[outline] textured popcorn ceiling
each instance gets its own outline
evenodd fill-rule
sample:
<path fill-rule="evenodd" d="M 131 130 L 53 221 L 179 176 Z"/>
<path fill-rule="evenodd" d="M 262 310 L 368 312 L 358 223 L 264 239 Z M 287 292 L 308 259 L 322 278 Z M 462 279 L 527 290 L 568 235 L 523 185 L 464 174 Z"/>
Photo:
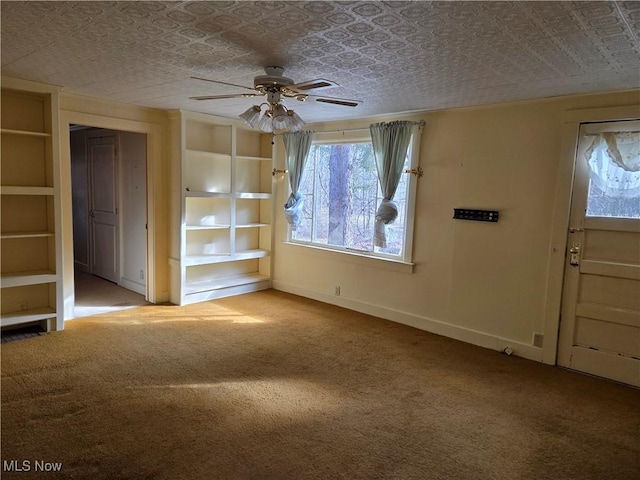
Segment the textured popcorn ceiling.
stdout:
<path fill-rule="evenodd" d="M 231 2 L 1 2 L 2 75 L 60 85 L 71 92 L 157 108 L 180 108 L 234 117 L 254 103 L 256 99 L 228 99 L 203 102 L 188 100 L 188 96 L 239 93 L 242 89 L 189 79 L 194 75 L 252 87 L 253 76 L 263 74 L 264 65 L 281 65 L 296 82 L 325 77 L 340 85 L 321 92 L 325 95 L 363 100 L 358 108 L 286 101 L 308 122 L 422 110 L 478 105 L 570 94 L 628 89 L 640 86 L 640 2 L 424 2 L 349 2 Z"/>

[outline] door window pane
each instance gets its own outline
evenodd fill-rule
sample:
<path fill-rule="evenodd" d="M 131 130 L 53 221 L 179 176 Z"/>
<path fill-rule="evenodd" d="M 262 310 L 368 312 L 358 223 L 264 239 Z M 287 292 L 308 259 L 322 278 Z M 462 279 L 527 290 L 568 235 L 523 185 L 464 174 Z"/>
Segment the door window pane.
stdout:
<path fill-rule="evenodd" d="M 633 132 L 615 134 L 615 144 L 608 143 L 602 138 L 596 135 L 592 145 L 587 152 L 587 157 L 590 176 L 586 215 L 592 217 L 640 218 L 640 171 L 634 171 L 638 161 L 636 157 L 640 148 L 640 134 Z M 618 164 L 622 158 L 622 166 Z M 615 155 L 611 152 L 615 148 Z"/>

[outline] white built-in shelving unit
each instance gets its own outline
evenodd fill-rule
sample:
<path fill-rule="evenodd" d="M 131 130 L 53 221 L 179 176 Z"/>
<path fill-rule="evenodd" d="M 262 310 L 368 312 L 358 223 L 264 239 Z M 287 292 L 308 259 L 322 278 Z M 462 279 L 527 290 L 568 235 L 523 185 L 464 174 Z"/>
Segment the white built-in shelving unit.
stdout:
<path fill-rule="evenodd" d="M 57 170 L 59 151 L 57 129 L 58 102 L 57 93 L 53 90 L 34 88 L 28 83 L 7 88 L 4 81 L 1 96 L 2 111 L 1 120 L 1 164 L 0 181 L 1 215 L 0 237 L 1 245 L 0 272 L 1 299 L 0 324 L 5 327 L 38 322 L 47 330 L 61 330 L 63 326 L 60 252 L 60 197 Z"/>
<path fill-rule="evenodd" d="M 175 111 L 170 114 L 171 144 L 172 217 L 171 254 L 171 302 L 180 305 L 263 289 L 270 287 L 270 261 L 271 241 L 273 147 L 271 136 L 248 129 L 234 120 L 186 111 Z"/>

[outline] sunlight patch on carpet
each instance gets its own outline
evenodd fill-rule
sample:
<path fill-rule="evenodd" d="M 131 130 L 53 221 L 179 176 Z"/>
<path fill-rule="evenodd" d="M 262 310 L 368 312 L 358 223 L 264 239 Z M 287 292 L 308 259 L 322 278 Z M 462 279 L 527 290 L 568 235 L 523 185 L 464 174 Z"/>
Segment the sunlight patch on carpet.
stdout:
<path fill-rule="evenodd" d="M 268 380 L 249 380 L 227 381 L 212 383 L 191 383 L 167 385 L 136 386 L 130 388 L 138 390 L 190 391 L 195 393 L 211 395 L 212 402 L 224 401 L 236 405 L 245 405 L 255 411 L 268 416 L 285 416 L 289 418 L 303 417 L 316 412 L 324 412 L 337 410 L 342 405 L 344 400 L 341 396 L 321 385 L 305 380 L 281 379 L 272 379 Z"/>
<path fill-rule="evenodd" d="M 140 305 L 115 305 L 111 306 L 92 306 L 74 307 L 74 318 L 83 318 L 91 316 L 98 315 L 115 312 L 123 310 L 136 308 Z"/>
<path fill-rule="evenodd" d="M 131 317 L 121 318 L 115 316 L 111 318 L 106 318 L 102 317 L 95 320 L 102 324 L 137 325 L 156 324 L 160 323 L 197 322 L 226 322 L 238 324 L 252 324 L 265 323 L 265 321 L 254 317 L 243 315 L 226 315 L 185 315 L 165 316 L 154 318 L 145 315 L 138 318 Z M 82 320 L 89 321 L 92 319 L 86 318 Z"/>

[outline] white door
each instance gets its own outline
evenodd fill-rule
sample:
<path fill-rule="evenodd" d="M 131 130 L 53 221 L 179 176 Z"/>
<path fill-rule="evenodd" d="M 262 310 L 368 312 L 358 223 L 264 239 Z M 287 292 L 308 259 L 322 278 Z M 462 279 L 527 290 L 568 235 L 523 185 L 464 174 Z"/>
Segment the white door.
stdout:
<path fill-rule="evenodd" d="M 573 369 L 640 387 L 640 121 L 582 124 L 578 144 L 568 239 L 558 356 L 558 364 Z"/>
<path fill-rule="evenodd" d="M 90 273 L 119 284 L 119 234 L 118 201 L 118 173 L 117 140 L 116 136 L 88 138 L 88 147 L 90 195 Z"/>

